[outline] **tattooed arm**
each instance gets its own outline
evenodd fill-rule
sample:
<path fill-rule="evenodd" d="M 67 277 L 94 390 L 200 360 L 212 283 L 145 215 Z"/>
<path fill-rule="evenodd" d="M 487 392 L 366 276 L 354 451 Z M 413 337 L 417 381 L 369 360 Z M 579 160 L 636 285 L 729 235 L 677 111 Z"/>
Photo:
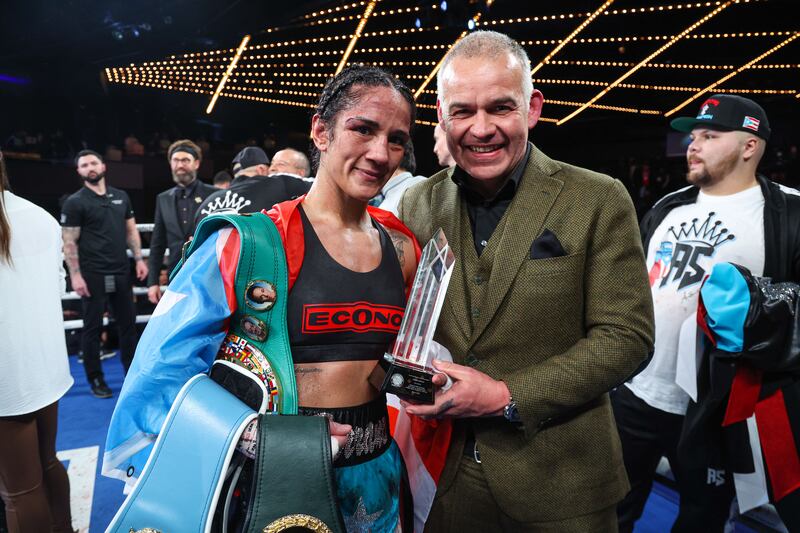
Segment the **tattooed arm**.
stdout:
<path fill-rule="evenodd" d="M 136 275 L 139 280 L 143 280 L 147 277 L 148 269 L 142 257 L 140 236 L 136 225 L 135 218 L 131 217 L 126 220 L 127 244 L 133 255 L 136 262 Z"/>
<path fill-rule="evenodd" d="M 70 280 L 72 289 L 81 297 L 89 297 L 90 293 L 80 271 L 78 247 L 78 242 L 81 231 L 80 227 L 73 227 L 63 226 L 62 231 L 64 258 L 70 273 Z"/>
<path fill-rule="evenodd" d="M 417 268 L 416 259 L 413 242 L 407 235 L 395 230 L 386 228 L 395 249 L 402 272 L 406 281 L 413 280 Z"/>

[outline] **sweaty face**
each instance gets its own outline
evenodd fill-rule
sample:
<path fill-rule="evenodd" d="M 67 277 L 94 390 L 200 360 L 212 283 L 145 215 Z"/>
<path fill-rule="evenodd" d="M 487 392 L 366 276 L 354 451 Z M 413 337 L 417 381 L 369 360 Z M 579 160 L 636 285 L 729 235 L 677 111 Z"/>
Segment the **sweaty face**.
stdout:
<path fill-rule="evenodd" d="M 534 91 L 530 101 L 525 101 L 522 85 L 522 67 L 509 53 L 504 60 L 481 58 L 455 58 L 447 66 L 443 75 L 443 100 L 438 103 L 450 153 L 458 165 L 474 178 L 490 189 L 492 183 L 502 183 L 525 154 L 529 129 L 535 125 L 541 108 L 541 93 Z"/>
<path fill-rule="evenodd" d="M 170 165 L 174 182 L 179 185 L 184 186 L 191 184 L 196 178 L 200 163 L 200 161 L 195 159 L 194 157 L 186 152 L 176 151 L 170 159 Z"/>
<path fill-rule="evenodd" d="M 316 115 L 312 122 L 312 134 L 315 144 L 321 153 L 318 179 L 329 180 L 347 196 L 366 202 L 377 194 L 395 171 L 403 157 L 404 145 L 409 138 L 411 114 L 409 105 L 399 92 L 389 87 L 356 87 L 349 89 L 360 93 L 360 97 L 354 105 L 339 112 L 331 124 L 324 124 Z"/>
<path fill-rule="evenodd" d="M 688 169 L 686 178 L 689 183 L 704 188 L 718 183 L 734 171 L 741 160 L 741 154 L 743 146 L 742 137 L 738 132 L 730 131 L 726 132 L 702 128 L 696 128 L 690 133 L 691 142 L 687 150 L 687 157 Z"/>
<path fill-rule="evenodd" d="M 97 183 L 105 177 L 106 167 L 100 160 L 100 159 L 93 155 L 87 155 L 79 158 L 77 165 L 77 171 L 83 180 L 93 184 Z"/>

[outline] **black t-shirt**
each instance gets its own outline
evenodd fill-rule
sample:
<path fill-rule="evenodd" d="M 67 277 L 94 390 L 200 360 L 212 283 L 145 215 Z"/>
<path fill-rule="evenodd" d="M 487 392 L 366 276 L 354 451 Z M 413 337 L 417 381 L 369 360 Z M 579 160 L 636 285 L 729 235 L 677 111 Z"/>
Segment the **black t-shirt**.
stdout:
<path fill-rule="evenodd" d="M 126 221 L 134 216 L 130 200 L 124 191 L 108 186 L 105 195 L 99 195 L 84 186 L 77 192 L 68 197 L 62 208 L 61 223 L 62 227 L 79 227 L 81 231 L 78 241 L 79 264 L 82 271 L 105 274 L 121 274 L 129 272 L 129 260 L 126 253 L 127 247 Z"/>
<path fill-rule="evenodd" d="M 268 210 L 275 204 L 290 200 L 307 193 L 311 186 L 313 180 L 286 174 L 277 174 L 272 176 L 238 177 L 232 183 L 230 189 L 217 191 L 207 197 L 195 213 L 195 221 L 198 222 L 210 214 L 223 213 L 250 213 L 259 212 L 264 209 Z"/>

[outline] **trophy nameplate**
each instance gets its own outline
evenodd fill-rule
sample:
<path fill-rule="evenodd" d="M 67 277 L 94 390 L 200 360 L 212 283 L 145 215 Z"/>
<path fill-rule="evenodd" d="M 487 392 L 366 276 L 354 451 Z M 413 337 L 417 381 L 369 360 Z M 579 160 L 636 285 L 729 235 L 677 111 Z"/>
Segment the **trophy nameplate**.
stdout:
<path fill-rule="evenodd" d="M 380 391 L 394 394 L 403 399 L 417 403 L 430 404 L 434 403 L 434 386 L 432 380 L 434 372 L 430 348 L 455 261 L 454 256 L 442 229 L 439 229 L 423 250 L 400 328 L 390 353 L 384 354 L 384 360 L 376 368 L 377 378 L 385 371 L 380 384 Z"/>

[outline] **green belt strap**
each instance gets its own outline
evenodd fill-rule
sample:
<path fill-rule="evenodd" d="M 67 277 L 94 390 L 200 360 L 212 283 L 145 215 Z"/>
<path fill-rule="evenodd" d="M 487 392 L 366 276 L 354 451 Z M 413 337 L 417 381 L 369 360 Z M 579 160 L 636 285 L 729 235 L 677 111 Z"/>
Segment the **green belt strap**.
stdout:
<path fill-rule="evenodd" d="M 240 237 L 240 254 L 235 280 L 235 289 L 237 309 L 230 320 L 229 332 L 244 338 L 264 355 L 274 372 L 278 387 L 278 413 L 283 414 L 298 414 L 297 390 L 293 362 L 290 349 L 287 322 L 288 276 L 286 258 L 281 239 L 276 226 L 266 214 L 251 214 L 223 214 L 211 215 L 200 222 L 192 240 L 185 249 L 181 260 L 172 273 L 173 277 L 192 253 L 213 233 L 230 225 L 236 228 Z M 275 303 L 268 309 L 259 310 L 248 303 L 247 292 L 251 284 L 259 281 L 266 282 L 274 288 L 276 295 Z M 244 319 L 253 324 L 262 324 L 266 337 L 262 340 L 243 329 Z"/>
<path fill-rule="evenodd" d="M 322 533 L 346 533 L 336 500 L 327 417 L 310 416 L 285 416 L 263 415 L 259 419 L 258 445 L 252 489 L 251 506 L 246 520 L 245 533 L 277 532 L 296 527 Z"/>

